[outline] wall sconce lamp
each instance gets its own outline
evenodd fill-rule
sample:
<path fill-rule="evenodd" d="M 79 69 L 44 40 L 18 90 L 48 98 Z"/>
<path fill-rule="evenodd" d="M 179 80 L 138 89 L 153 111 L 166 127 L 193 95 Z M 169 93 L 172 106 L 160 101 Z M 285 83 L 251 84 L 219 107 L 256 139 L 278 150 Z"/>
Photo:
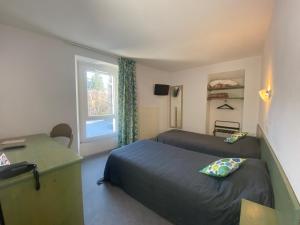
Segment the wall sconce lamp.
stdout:
<path fill-rule="evenodd" d="M 265 101 L 269 100 L 271 96 L 271 90 L 270 89 L 266 90 L 268 89 L 263 89 L 259 91 L 259 94 L 262 100 Z"/>

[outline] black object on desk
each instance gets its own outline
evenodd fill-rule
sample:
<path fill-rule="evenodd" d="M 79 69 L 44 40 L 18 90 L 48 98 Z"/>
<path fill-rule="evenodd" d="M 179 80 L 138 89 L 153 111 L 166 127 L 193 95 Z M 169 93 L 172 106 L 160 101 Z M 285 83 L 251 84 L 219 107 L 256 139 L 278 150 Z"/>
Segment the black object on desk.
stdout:
<path fill-rule="evenodd" d="M 5 150 L 12 150 L 19 149 L 23 149 L 27 146 L 25 145 L 16 145 L 14 146 L 4 146 L 0 147 L 0 150 L 4 151 Z"/>
<path fill-rule="evenodd" d="M 1 166 L 0 169 L 0 179 L 5 179 L 17 176 L 21 174 L 26 173 L 30 171 L 33 171 L 34 178 L 36 182 L 36 184 L 35 189 L 38 190 L 40 189 L 39 174 L 37 170 L 37 165 L 35 164 L 29 163 L 25 161 L 23 162 L 16 163 L 9 165 Z"/>

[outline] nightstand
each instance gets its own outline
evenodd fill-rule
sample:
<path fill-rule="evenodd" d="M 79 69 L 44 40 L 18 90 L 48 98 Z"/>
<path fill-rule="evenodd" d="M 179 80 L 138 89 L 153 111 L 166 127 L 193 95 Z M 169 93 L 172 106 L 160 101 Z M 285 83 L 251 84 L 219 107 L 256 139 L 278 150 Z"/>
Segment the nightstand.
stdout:
<path fill-rule="evenodd" d="M 240 225 L 278 225 L 277 219 L 276 210 L 256 203 L 248 200 L 242 199 L 241 210 L 240 221 Z"/>

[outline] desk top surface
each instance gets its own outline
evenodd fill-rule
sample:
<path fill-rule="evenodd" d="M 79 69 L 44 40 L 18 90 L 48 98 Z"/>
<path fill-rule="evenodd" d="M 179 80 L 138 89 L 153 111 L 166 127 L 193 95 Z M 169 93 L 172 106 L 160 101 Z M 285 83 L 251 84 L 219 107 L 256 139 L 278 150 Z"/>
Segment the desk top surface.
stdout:
<path fill-rule="evenodd" d="M 21 137 L 26 139 L 26 146 L 25 148 L 6 150 L 0 150 L 0 155 L 4 152 L 8 159 L 11 163 L 15 163 L 25 161 L 32 163 L 37 164 L 39 173 L 42 174 L 65 166 L 81 161 L 82 158 L 73 151 L 74 150 L 69 149 L 63 145 L 58 143 L 51 138 L 45 134 L 39 134 L 35 135 Z M 17 182 L 28 178 L 32 178 L 32 173 L 24 173 L 24 174 L 11 178 L 0 180 L 0 188 Z"/>

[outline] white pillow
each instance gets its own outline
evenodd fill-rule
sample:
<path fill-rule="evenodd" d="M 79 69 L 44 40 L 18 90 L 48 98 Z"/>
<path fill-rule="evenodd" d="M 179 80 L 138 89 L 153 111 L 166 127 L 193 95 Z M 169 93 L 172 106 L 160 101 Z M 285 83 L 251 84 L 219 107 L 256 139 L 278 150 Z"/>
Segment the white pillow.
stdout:
<path fill-rule="evenodd" d="M 212 81 L 208 84 L 212 87 L 214 87 L 216 85 L 220 84 L 222 85 L 235 86 L 239 85 L 238 82 L 231 80 L 214 80 Z"/>

